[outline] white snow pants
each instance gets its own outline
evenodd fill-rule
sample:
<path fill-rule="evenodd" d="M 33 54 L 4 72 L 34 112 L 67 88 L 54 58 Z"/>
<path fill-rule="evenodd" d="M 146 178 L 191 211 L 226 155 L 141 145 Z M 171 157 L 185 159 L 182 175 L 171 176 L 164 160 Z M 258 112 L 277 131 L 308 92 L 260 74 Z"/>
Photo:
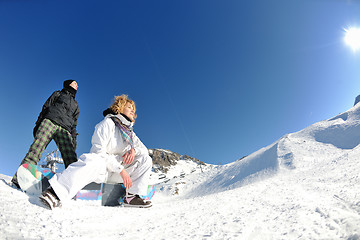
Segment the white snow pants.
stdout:
<path fill-rule="evenodd" d="M 93 153 L 81 155 L 77 162 L 75 162 L 68 166 L 63 172 L 55 174 L 49 181 L 51 186 L 61 201 L 67 201 L 74 197 L 77 193 L 80 190 L 88 184 L 92 182 L 101 183 L 124 183 L 119 173 L 109 172 L 106 166 L 106 160 L 97 154 Z M 131 189 L 127 189 L 127 191 L 133 194 L 144 195 L 147 193 L 148 181 L 150 176 L 152 165 L 152 160 L 150 156 L 146 155 L 142 155 L 135 158 L 132 164 L 124 166 L 131 179 L 133 184 Z"/>

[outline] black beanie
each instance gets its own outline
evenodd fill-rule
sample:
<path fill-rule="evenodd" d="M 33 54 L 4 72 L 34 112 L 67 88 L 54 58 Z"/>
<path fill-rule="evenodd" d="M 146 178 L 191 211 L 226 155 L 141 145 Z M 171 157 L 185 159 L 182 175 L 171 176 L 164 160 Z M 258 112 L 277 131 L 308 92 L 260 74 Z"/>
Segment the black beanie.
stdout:
<path fill-rule="evenodd" d="M 76 80 L 68 79 L 70 80 L 65 80 L 63 84 L 64 89 L 65 88 L 69 86 L 73 81 L 74 81 Z"/>
<path fill-rule="evenodd" d="M 63 89 L 65 89 L 71 93 L 72 93 L 75 98 L 77 91 L 78 90 L 76 90 L 72 87 L 69 85 L 74 81 L 76 80 L 68 79 L 70 80 L 65 80 L 63 84 Z"/>

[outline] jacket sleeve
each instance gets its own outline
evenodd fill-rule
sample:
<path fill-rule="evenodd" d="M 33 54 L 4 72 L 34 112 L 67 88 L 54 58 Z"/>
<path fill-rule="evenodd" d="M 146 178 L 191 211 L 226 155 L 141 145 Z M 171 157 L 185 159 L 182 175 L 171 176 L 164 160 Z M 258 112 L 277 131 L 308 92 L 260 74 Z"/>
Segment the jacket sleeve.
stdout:
<path fill-rule="evenodd" d="M 35 126 L 33 130 L 33 135 L 35 136 L 38 129 L 46 114 L 48 108 L 56 101 L 60 94 L 60 91 L 55 91 L 46 101 L 44 104 L 35 124 Z"/>
<path fill-rule="evenodd" d="M 134 142 L 135 156 L 148 155 L 149 153 L 148 154 L 148 149 L 146 147 L 140 140 L 136 135 L 134 132 L 133 140 Z"/>
<path fill-rule="evenodd" d="M 76 151 L 77 143 L 77 136 L 78 134 L 76 129 L 77 125 L 77 121 L 79 116 L 79 109 L 78 104 L 75 112 L 73 116 L 74 118 L 74 125 L 72 127 L 71 131 L 72 141 L 75 149 Z"/>
<path fill-rule="evenodd" d="M 54 103 L 60 95 L 60 91 L 56 91 L 47 99 L 42 108 L 42 110 L 39 116 L 40 119 L 40 116 L 44 116 L 46 112 L 49 107 L 50 106 L 54 104 Z"/>
<path fill-rule="evenodd" d="M 100 159 L 101 158 L 105 160 L 107 164 L 107 169 L 112 172 L 115 172 L 120 173 L 124 168 L 120 163 L 118 160 L 118 156 L 113 154 L 109 154 L 107 151 L 107 146 L 110 142 L 110 138 L 113 134 L 111 133 L 115 130 L 115 126 L 112 122 L 107 120 L 109 119 L 105 119 L 96 125 L 94 133 L 92 137 L 92 147 L 90 151 L 91 153 L 95 153 L 99 155 Z"/>

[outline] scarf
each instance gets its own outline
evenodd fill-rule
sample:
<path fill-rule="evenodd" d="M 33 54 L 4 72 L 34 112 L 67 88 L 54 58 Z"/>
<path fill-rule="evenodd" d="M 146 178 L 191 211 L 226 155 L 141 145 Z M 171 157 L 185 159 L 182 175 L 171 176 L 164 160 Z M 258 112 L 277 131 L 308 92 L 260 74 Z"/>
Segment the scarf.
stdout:
<path fill-rule="evenodd" d="M 130 144 L 130 145 L 132 149 L 134 148 L 133 137 L 133 133 L 132 128 L 123 124 L 119 118 L 115 117 L 111 117 L 111 118 L 115 124 L 120 130 L 122 136 L 126 143 Z"/>
<path fill-rule="evenodd" d="M 62 92 L 66 92 L 64 93 L 69 92 L 75 99 L 77 91 L 78 90 L 76 90 L 73 88 L 69 86 L 65 87 L 62 89 Z"/>

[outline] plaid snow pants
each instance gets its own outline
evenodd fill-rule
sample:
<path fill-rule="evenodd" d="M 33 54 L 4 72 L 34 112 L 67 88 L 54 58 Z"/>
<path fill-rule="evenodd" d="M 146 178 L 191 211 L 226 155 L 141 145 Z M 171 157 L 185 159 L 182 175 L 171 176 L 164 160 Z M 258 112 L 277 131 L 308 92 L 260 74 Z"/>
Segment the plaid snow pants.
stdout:
<path fill-rule="evenodd" d="M 66 130 L 60 126 L 53 123 L 49 119 L 44 119 L 41 123 L 36 133 L 35 138 L 28 152 L 25 157 L 22 161 L 20 165 L 27 163 L 37 165 L 41 157 L 41 156 L 45 149 L 52 140 L 54 140 L 60 152 L 64 162 L 65 168 L 72 163 L 77 161 L 77 156 L 74 147 L 72 143 L 72 138 L 70 133 Z M 13 178 L 13 181 L 17 182 L 17 175 L 15 174 Z"/>
<path fill-rule="evenodd" d="M 60 152 L 64 162 L 65 168 L 73 162 L 77 161 L 77 157 L 72 140 L 71 134 L 66 130 L 60 126 L 55 124 L 48 119 L 44 119 L 40 125 L 38 130 L 36 133 L 34 141 L 25 157 L 21 163 L 21 165 L 26 163 L 30 163 L 36 165 L 40 159 L 43 152 L 50 142 L 52 140 L 54 140 Z"/>

